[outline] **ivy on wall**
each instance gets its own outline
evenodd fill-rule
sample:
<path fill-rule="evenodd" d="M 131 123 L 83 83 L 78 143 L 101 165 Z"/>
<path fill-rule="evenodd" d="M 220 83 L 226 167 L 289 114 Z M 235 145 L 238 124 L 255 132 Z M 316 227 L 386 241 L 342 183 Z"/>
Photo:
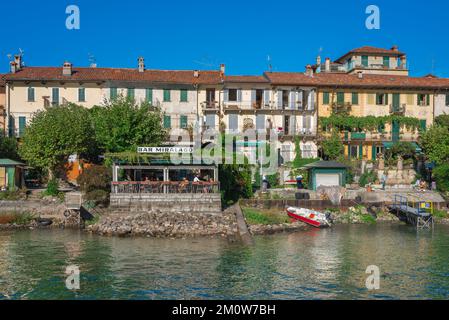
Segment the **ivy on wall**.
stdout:
<path fill-rule="evenodd" d="M 378 117 L 372 116 L 360 117 L 341 115 L 332 115 L 329 117 L 321 117 L 319 123 L 320 121 L 321 128 L 326 129 L 336 128 L 336 129 L 353 132 L 370 131 L 377 131 L 379 127 L 389 123 L 398 122 L 401 127 L 410 130 L 418 130 L 420 127 L 420 121 L 418 118 L 396 115 L 391 115 Z"/>

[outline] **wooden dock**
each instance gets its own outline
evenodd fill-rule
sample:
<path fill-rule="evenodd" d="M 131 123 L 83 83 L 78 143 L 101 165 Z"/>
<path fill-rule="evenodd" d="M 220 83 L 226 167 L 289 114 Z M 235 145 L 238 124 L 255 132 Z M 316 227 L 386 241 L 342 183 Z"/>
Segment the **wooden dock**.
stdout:
<path fill-rule="evenodd" d="M 434 225 L 434 220 L 432 214 L 432 204 L 428 202 L 424 201 L 413 202 L 409 201 L 407 197 L 396 195 L 394 198 L 394 203 L 388 206 L 390 211 L 398 216 L 399 219 L 413 226 L 418 229 L 433 229 Z"/>

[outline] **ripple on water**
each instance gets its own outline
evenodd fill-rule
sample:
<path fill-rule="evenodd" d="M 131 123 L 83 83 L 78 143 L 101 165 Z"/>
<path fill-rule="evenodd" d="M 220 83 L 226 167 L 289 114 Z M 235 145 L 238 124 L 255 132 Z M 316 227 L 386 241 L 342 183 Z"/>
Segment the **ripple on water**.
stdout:
<path fill-rule="evenodd" d="M 251 299 L 447 299 L 449 294 L 449 227 L 438 226 L 433 233 L 418 233 L 403 225 L 380 225 L 376 226 L 339 226 L 331 230 L 310 230 L 289 234 L 256 237 L 254 246 L 246 246 L 236 243 L 231 244 L 222 239 L 186 240 L 135 239 L 104 238 L 71 231 L 19 231 L 0 234 L 0 299 Z M 74 293 L 65 288 L 65 267 L 72 264 L 79 265 L 81 272 L 81 291 Z M 369 291 L 365 288 L 366 268 L 370 265 L 378 265 L 381 270 L 381 288 L 377 291 Z"/>

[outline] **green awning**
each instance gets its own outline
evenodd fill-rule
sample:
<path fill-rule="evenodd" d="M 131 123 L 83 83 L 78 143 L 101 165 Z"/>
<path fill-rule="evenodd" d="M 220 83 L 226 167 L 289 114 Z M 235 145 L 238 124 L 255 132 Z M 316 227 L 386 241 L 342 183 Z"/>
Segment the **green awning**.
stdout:
<path fill-rule="evenodd" d="M 7 166 L 25 166 L 25 164 L 20 162 L 15 161 L 10 159 L 0 159 L 0 166 L 6 167 Z"/>
<path fill-rule="evenodd" d="M 415 148 L 417 153 L 421 153 L 422 152 L 422 148 L 415 142 L 411 142 L 411 143 Z M 387 149 L 389 149 L 396 143 L 392 142 L 383 142 L 383 146 Z"/>

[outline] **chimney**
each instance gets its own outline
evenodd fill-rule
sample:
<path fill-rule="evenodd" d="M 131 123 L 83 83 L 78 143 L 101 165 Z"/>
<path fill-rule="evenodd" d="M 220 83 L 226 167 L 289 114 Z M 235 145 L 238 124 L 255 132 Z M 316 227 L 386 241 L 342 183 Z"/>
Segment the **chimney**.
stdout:
<path fill-rule="evenodd" d="M 331 71 L 331 67 L 330 58 L 326 58 L 325 61 L 325 72 L 329 72 Z"/>
<path fill-rule="evenodd" d="M 359 79 L 363 79 L 363 71 L 358 71 L 357 74 Z"/>
<path fill-rule="evenodd" d="M 10 64 L 10 71 L 13 75 L 14 74 L 18 71 L 17 69 L 17 65 L 15 61 L 11 61 Z"/>
<path fill-rule="evenodd" d="M 398 51 L 398 47 L 399 46 L 395 45 L 390 49 L 393 51 L 397 52 Z"/>
<path fill-rule="evenodd" d="M 145 70 L 145 66 L 144 59 L 143 57 L 139 57 L 138 60 L 138 68 L 139 72 L 143 73 Z"/>
<path fill-rule="evenodd" d="M 321 65 L 321 56 L 318 55 L 316 59 L 316 64 L 319 68 Z"/>
<path fill-rule="evenodd" d="M 221 64 L 220 67 L 220 72 L 223 77 L 225 74 L 225 68 L 226 70 L 225 65 L 226 64 Z"/>
<path fill-rule="evenodd" d="M 21 70 L 23 63 L 22 59 L 22 55 L 19 54 L 14 56 L 16 66 L 16 70 L 18 71 Z"/>
<path fill-rule="evenodd" d="M 406 63 L 407 65 L 407 60 L 406 55 L 404 55 L 400 57 L 400 66 L 404 69 L 406 69 L 407 68 Z"/>
<path fill-rule="evenodd" d="M 306 70 L 305 74 L 306 76 L 313 77 L 313 70 L 311 66 L 312 65 L 308 65 L 306 66 Z"/>
<path fill-rule="evenodd" d="M 199 78 L 199 71 L 198 70 L 194 70 L 194 76 L 195 78 Z"/>
<path fill-rule="evenodd" d="M 63 65 L 63 76 L 71 76 L 72 74 L 72 65 L 71 63 L 66 61 Z"/>

